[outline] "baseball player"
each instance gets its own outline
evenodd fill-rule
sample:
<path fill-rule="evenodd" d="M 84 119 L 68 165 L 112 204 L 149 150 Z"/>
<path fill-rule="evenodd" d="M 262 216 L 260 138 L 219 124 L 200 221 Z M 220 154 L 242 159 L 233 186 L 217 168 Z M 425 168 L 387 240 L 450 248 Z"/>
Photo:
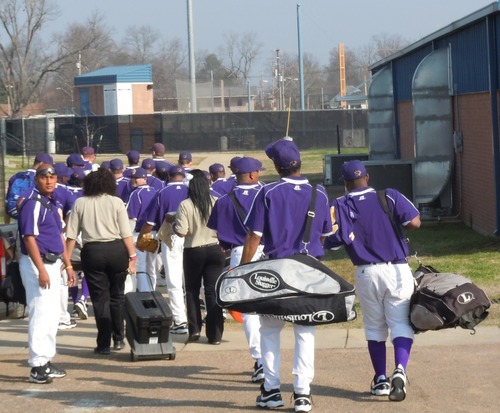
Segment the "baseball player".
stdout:
<path fill-rule="evenodd" d="M 322 186 L 312 187 L 308 180 L 300 174 L 301 162 L 300 152 L 294 142 L 286 140 L 280 140 L 266 147 L 266 154 L 274 163 L 275 167 L 281 178 L 279 181 L 263 186 L 255 198 L 249 212 L 245 223 L 249 230 L 246 237 L 241 261 L 242 265 L 251 261 L 262 239 L 264 243 L 264 253 L 271 258 L 281 258 L 306 250 L 314 257 L 320 257 L 324 254 L 320 237 L 331 234 L 331 222 L 327 194 Z M 260 316 L 261 348 L 265 380 L 261 387 L 261 392 L 256 401 L 257 407 L 274 408 L 283 406 L 281 391 L 280 364 L 280 334 L 285 322 L 271 317 Z M 296 412 L 309 412 L 312 408 L 310 385 L 314 376 L 314 361 L 315 327 L 293 324 L 295 339 L 295 352 L 293 370 L 294 377 L 293 387 L 294 408 Z M 315 217 L 312 223 L 310 244 L 305 245 L 302 241 L 313 189 L 317 191 L 317 197 L 315 205 Z"/>
<path fill-rule="evenodd" d="M 236 171 L 237 185 L 232 191 L 234 199 L 228 194 L 222 196 L 216 201 L 209 220 L 207 226 L 215 230 L 222 248 L 231 251 L 230 265 L 231 269 L 240 264 L 242 252 L 247 230 L 243 222 L 254 199 L 261 187 L 259 180 L 259 172 L 265 169 L 259 160 L 248 157 L 241 157 L 235 166 Z M 243 324 L 251 356 L 254 360 L 254 370 L 251 380 L 255 382 L 262 382 L 264 378 L 260 346 L 260 317 L 256 314 L 243 314 Z M 251 261 L 259 260 L 262 256 L 263 246 L 261 243 Z M 239 204 L 238 208 L 235 202 Z"/>
<path fill-rule="evenodd" d="M 166 284 L 170 301 L 174 322 L 170 331 L 174 334 L 188 334 L 186 308 L 184 299 L 183 252 L 184 238 L 175 235 L 172 230 L 169 242 L 162 241 L 161 252 L 161 257 L 164 265 Z M 175 219 L 175 214 L 180 203 L 188 197 L 188 188 L 184 182 L 185 174 L 184 167 L 177 165 L 172 165 L 169 171 L 169 181 L 164 189 L 158 192 L 146 212 L 145 219 L 146 220 L 141 229 L 140 235 L 151 232 L 154 228 L 159 229 L 165 219 L 171 225 Z"/>
<path fill-rule="evenodd" d="M 139 163 L 140 157 L 140 153 L 136 150 L 131 150 L 126 153 L 126 154 L 128 162 L 128 166 L 124 169 L 123 176 L 130 179 L 132 171 L 132 170 L 136 169 L 140 167 Z"/>
<path fill-rule="evenodd" d="M 131 190 L 129 183 L 129 178 L 123 177 L 124 166 L 122 160 L 118 158 L 110 160 L 110 170 L 113 174 L 115 178 L 117 187 L 116 190 L 116 195 L 126 204 L 130 195 Z"/>
<path fill-rule="evenodd" d="M 414 281 L 411 269 L 407 263 L 408 247 L 401 234 L 396 232 L 380 203 L 377 193 L 374 189 L 368 186 L 369 177 L 363 163 L 358 159 L 342 164 L 341 171 L 348 194 L 332 201 L 331 208 L 334 233 L 325 240 L 325 248 L 336 248 L 345 244 L 346 251 L 356 268 L 356 282 L 357 294 L 362 308 L 364 328 L 370 356 L 375 373 L 371 386 L 371 394 L 379 396 L 389 396 L 390 401 L 403 401 L 406 396 L 406 371 L 414 336 L 409 321 L 409 312 L 410 298 L 414 290 Z M 408 229 L 417 229 L 420 225 L 419 212 L 405 196 L 393 189 L 386 189 L 387 203 L 396 223 Z M 394 350 L 395 369 L 390 379 L 386 376 L 386 342 L 389 331 Z"/>
<path fill-rule="evenodd" d="M 148 175 L 146 170 L 141 167 L 131 170 L 131 184 L 134 189 L 130 196 L 126 206 L 128 216 L 134 227 L 133 232 L 134 240 L 136 243 L 141 228 L 144 222 L 144 217 L 147 209 L 157 192 L 147 184 Z M 156 272 L 154 268 L 157 253 L 149 252 L 136 249 L 137 257 L 136 265 L 137 273 L 137 289 L 142 292 L 154 291 L 156 286 Z"/>
<path fill-rule="evenodd" d="M 66 372 L 54 366 L 51 362 L 56 353 L 56 337 L 60 316 L 61 268 L 64 264 L 68 277 L 68 286 L 74 285 L 75 275 L 65 248 L 65 242 L 62 232 L 62 207 L 52 195 L 56 185 L 57 179 L 56 170 L 50 164 L 42 164 L 36 169 L 35 182 L 35 188 L 25 196 L 19 207 L 19 215 L 18 226 L 21 238 L 21 255 L 19 264 L 22 280 L 26 290 L 27 303 L 29 314 L 28 336 L 29 356 L 28 364 L 32 367 L 29 379 L 32 383 L 50 383 L 53 378 L 65 377 Z"/>

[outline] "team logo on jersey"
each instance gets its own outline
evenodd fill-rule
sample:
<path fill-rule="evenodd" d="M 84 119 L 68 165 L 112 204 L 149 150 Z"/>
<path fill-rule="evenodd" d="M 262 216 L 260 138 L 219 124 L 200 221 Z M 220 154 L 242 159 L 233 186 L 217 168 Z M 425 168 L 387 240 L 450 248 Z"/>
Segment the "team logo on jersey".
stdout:
<path fill-rule="evenodd" d="M 242 195 L 249 195 L 249 194 L 248 190 L 244 190 L 242 193 Z"/>
<path fill-rule="evenodd" d="M 273 273 L 268 271 L 259 270 L 250 274 L 249 279 L 250 286 L 255 289 L 259 291 L 271 292 L 277 290 L 280 286 L 280 281 L 278 277 Z"/>
<path fill-rule="evenodd" d="M 475 298 L 472 292 L 465 292 L 461 294 L 457 297 L 458 304 L 459 303 L 463 305 L 467 304 L 474 300 Z"/>
<path fill-rule="evenodd" d="M 295 185 L 294 188 L 294 190 L 300 191 L 301 189 L 300 185 Z"/>

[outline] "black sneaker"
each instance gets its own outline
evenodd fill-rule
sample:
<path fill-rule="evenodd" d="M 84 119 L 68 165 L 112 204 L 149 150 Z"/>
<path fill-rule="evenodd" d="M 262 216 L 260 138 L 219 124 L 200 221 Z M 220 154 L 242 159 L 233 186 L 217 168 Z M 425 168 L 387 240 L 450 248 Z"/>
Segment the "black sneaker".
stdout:
<path fill-rule="evenodd" d="M 49 377 L 54 378 L 61 378 L 66 376 L 66 371 L 62 369 L 60 369 L 56 367 L 50 362 L 48 362 L 46 366 L 46 368 L 48 372 Z"/>
<path fill-rule="evenodd" d="M 261 365 L 259 366 L 257 362 L 255 362 L 254 367 L 254 373 L 252 374 L 251 381 L 255 383 L 262 383 L 264 380 L 264 373 L 263 366 Z"/>
<path fill-rule="evenodd" d="M 405 372 L 401 365 L 397 365 L 399 366 L 395 369 L 391 378 L 391 383 L 389 397 L 390 401 L 403 401 L 406 396 L 406 381 L 407 381 Z"/>
<path fill-rule="evenodd" d="M 264 384 L 262 384 L 260 388 L 261 390 L 261 395 L 258 396 L 256 400 L 256 406 L 263 408 L 268 408 L 272 409 L 284 406 L 280 389 L 272 389 L 269 391 L 265 390 Z"/>
<path fill-rule="evenodd" d="M 311 395 L 297 394 L 294 391 L 293 395 L 294 403 L 294 411 L 297 412 L 307 412 L 311 411 L 312 407 L 312 400 Z"/>
<path fill-rule="evenodd" d="M 29 380 L 32 383 L 43 384 L 47 384 L 52 382 L 53 380 L 49 375 L 49 370 L 45 364 L 44 366 L 32 367 L 30 375 Z"/>
<path fill-rule="evenodd" d="M 178 323 L 180 324 L 175 323 L 171 326 L 170 331 L 171 334 L 187 334 L 188 332 L 188 328 L 187 323 L 183 322 L 185 323 Z"/>
<path fill-rule="evenodd" d="M 388 379 L 384 376 L 380 375 L 377 379 L 375 376 L 371 384 L 371 393 L 372 395 L 381 396 L 388 396 L 390 392 L 390 383 Z"/>

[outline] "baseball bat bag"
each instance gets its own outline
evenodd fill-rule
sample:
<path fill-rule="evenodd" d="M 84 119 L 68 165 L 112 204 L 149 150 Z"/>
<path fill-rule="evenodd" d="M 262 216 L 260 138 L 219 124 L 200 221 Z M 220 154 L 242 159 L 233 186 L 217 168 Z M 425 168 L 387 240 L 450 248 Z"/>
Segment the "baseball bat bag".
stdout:
<path fill-rule="evenodd" d="M 245 313 L 256 313 L 303 325 L 319 325 L 344 322 L 356 319 L 356 312 L 354 308 L 355 294 L 355 287 L 349 283 L 312 256 L 305 254 L 296 254 L 289 257 L 250 262 L 225 271 L 218 279 L 216 285 L 217 302 L 221 307 Z"/>
<path fill-rule="evenodd" d="M 416 288 L 410 300 L 410 323 L 416 333 L 425 331 L 459 327 L 475 331 L 475 327 L 488 316 L 488 309 L 491 303 L 485 292 L 477 286 L 468 278 L 462 275 L 451 273 L 441 273 L 433 268 L 421 265 L 415 272 Z"/>

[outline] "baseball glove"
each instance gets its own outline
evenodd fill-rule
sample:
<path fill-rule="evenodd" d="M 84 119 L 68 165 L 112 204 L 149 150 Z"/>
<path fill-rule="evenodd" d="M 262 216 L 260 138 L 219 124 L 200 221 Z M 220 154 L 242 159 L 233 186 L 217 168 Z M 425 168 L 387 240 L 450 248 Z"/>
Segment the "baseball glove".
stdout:
<path fill-rule="evenodd" d="M 157 252 L 159 244 L 157 239 L 153 238 L 153 235 L 150 233 L 146 233 L 148 234 L 143 234 L 143 236 L 137 239 L 136 246 L 139 250 L 144 251 L 155 253 Z"/>

